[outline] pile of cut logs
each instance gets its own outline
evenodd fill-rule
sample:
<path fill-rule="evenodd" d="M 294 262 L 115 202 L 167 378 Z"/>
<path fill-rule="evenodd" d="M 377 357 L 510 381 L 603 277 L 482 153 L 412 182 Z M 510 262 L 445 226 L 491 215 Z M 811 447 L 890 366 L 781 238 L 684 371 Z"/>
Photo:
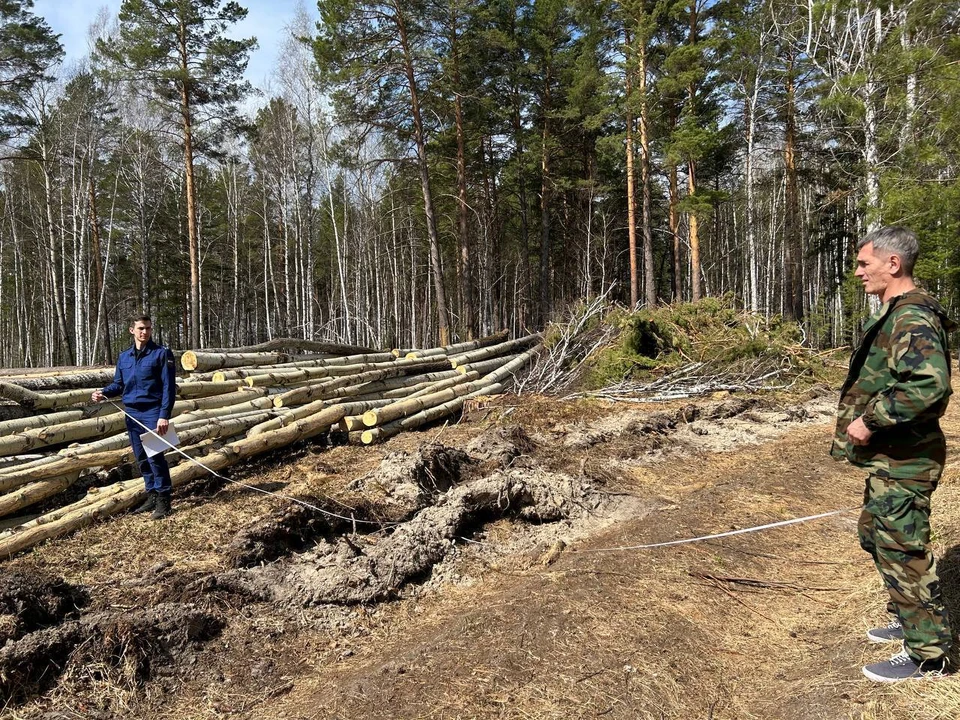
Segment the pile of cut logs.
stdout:
<path fill-rule="evenodd" d="M 369 444 L 441 419 L 456 416 L 471 398 L 501 394 L 543 348 L 538 334 L 509 341 L 505 332 L 482 339 L 440 348 L 378 352 L 365 348 L 283 338 L 252 347 L 184 352 L 178 356 L 184 372 L 177 380 L 177 395 L 172 422 L 179 437 L 179 450 L 215 472 L 267 452 L 326 433 L 344 432 L 351 442 Z M 0 447 L 0 519 L 26 520 L 0 533 L 0 558 L 132 507 L 143 499 L 143 483 L 138 477 L 105 485 L 125 465 L 134 465 L 120 401 L 91 405 L 91 392 L 112 382 L 113 368 L 90 370 L 36 371 L 30 374 L 0 374 L 0 418 Z M 174 488 L 205 474 L 209 471 L 172 450 L 167 452 Z M 81 480 L 88 488 L 84 498 L 58 505 L 55 499 Z M 42 502 L 43 514 L 29 511 Z"/>

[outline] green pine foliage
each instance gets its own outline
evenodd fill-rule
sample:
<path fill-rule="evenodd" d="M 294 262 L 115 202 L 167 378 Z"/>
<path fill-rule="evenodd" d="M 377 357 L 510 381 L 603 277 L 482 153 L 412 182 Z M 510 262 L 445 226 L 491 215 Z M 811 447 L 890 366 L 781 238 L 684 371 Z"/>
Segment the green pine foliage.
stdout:
<path fill-rule="evenodd" d="M 618 340 L 585 359 L 584 389 L 599 389 L 624 380 L 648 380 L 693 362 L 702 363 L 719 371 L 740 365 L 762 361 L 777 362 L 801 342 L 801 331 L 796 323 L 784 321 L 780 315 L 768 317 L 739 310 L 733 297 L 708 298 L 697 303 L 682 303 L 634 312 L 614 310 L 603 321 L 619 329 Z"/>
<path fill-rule="evenodd" d="M 694 341 L 699 324 L 749 333 L 718 344 L 716 361 L 745 362 L 793 347 L 767 326 L 782 314 L 798 317 L 808 346 L 842 346 L 854 340 L 868 307 L 853 274 L 856 240 L 875 224 L 903 224 L 916 230 L 923 245 L 917 280 L 960 314 L 960 0 L 811 0 L 599 0 L 395 1 L 321 0 L 319 25 L 305 15 L 285 47 L 270 94 L 259 100 L 242 75 L 255 39 L 234 39 L 245 9 L 229 0 L 125 0 L 114 35 L 109 21 L 95 29 L 98 50 L 86 65 L 57 69 L 58 41 L 26 1 L 0 0 L 0 110 L 10 158 L 0 166 L 0 364 L 56 364 L 105 359 L 123 343 L 128 313 L 151 311 L 172 344 L 231 345 L 283 335 L 328 336 L 374 346 L 433 344 L 439 340 L 438 290 L 445 290 L 453 341 L 506 328 L 518 333 L 544 326 L 563 308 L 598 295 L 629 305 L 631 268 L 626 143 L 630 116 L 638 270 L 640 296 L 670 306 L 623 313 L 624 339 L 598 362 L 598 377 L 608 379 L 701 358 L 708 348 Z M 698 231 L 703 306 L 683 306 L 693 293 L 693 219 Z M 639 251 L 645 239 L 641 159 L 648 167 L 650 266 Z M 739 313 L 751 305 L 764 322 L 757 341 Z M 749 137 L 752 183 L 746 184 Z M 641 130 L 650 148 L 643 158 Z"/>
<path fill-rule="evenodd" d="M 58 36 L 53 33 L 45 20 L 32 14 L 33 0 L 0 0 L 0 139 L 7 139 L 24 129 L 35 125 L 35 115 L 26 109 L 25 104 L 32 89 L 39 82 L 50 77 L 51 67 L 61 59 L 63 52 Z"/>

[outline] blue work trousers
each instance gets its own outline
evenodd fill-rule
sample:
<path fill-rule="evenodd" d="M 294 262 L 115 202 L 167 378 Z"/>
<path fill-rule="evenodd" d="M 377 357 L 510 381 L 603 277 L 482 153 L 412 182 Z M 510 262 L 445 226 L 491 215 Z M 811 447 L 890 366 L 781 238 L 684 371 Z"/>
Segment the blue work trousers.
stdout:
<path fill-rule="evenodd" d="M 132 448 L 144 481 L 146 492 L 170 493 L 172 488 L 169 466 L 163 453 L 158 453 L 148 458 L 139 435 L 155 429 L 159 418 L 160 409 L 138 410 L 127 407 L 126 412 L 130 417 L 126 417 L 126 424 Z M 134 421 L 131 417 L 139 421 L 143 426 Z"/>

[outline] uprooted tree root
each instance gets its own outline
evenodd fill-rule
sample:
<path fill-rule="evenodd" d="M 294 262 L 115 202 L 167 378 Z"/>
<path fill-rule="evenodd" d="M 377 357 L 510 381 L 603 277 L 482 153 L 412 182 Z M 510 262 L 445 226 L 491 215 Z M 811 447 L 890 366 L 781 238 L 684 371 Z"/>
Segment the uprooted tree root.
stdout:
<path fill-rule="evenodd" d="M 162 604 L 143 610 L 93 613 L 52 627 L 30 633 L 15 641 L 8 642 L 0 651 L 0 696 L 7 701 L 20 701 L 52 687 L 60 675 L 71 667 L 98 665 L 116 670 L 131 684 L 139 684 L 150 678 L 154 667 L 159 664 L 171 664 L 192 645 L 206 641 L 217 635 L 224 626 L 223 619 L 190 605 Z"/>
<path fill-rule="evenodd" d="M 233 568 L 249 567 L 272 561 L 307 548 L 320 539 L 330 542 L 344 532 L 370 533 L 409 519 L 415 512 L 434 502 L 437 496 L 460 482 L 472 458 L 462 451 L 437 444 L 424 445 L 415 452 L 394 452 L 387 455 L 376 470 L 353 481 L 349 486 L 350 496 L 336 500 L 326 497 L 302 497 L 302 502 L 289 505 L 241 530 L 226 549 L 227 560 Z"/>
<path fill-rule="evenodd" d="M 202 591 L 223 590 L 278 603 L 296 605 L 340 604 L 345 605 L 384 601 L 396 596 L 401 586 L 425 575 L 452 550 L 454 539 L 469 534 L 484 522 L 503 517 L 514 517 L 533 522 L 549 522 L 568 517 L 577 509 L 573 497 L 581 493 L 561 491 L 562 486 L 578 484 L 573 479 L 553 474 L 506 470 L 451 489 L 438 503 L 419 512 L 409 521 L 398 526 L 391 535 L 365 546 L 345 538 L 334 544 L 323 544 L 286 565 L 275 565 L 228 572 L 202 581 Z"/>

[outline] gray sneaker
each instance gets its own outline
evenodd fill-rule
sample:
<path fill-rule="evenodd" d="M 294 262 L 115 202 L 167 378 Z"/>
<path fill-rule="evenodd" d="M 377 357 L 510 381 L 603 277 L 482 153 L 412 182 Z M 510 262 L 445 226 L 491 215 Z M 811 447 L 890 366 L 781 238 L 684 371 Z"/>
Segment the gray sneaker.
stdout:
<path fill-rule="evenodd" d="M 944 658 L 928 661 L 919 664 L 903 650 L 892 657 L 888 660 L 867 665 L 862 668 L 863 674 L 872 681 L 890 683 L 912 679 L 933 679 L 943 677 L 948 674 Z"/>
<path fill-rule="evenodd" d="M 903 630 L 899 618 L 894 617 L 887 626 L 868 630 L 866 634 L 870 643 L 878 643 L 902 642 L 904 638 Z"/>

